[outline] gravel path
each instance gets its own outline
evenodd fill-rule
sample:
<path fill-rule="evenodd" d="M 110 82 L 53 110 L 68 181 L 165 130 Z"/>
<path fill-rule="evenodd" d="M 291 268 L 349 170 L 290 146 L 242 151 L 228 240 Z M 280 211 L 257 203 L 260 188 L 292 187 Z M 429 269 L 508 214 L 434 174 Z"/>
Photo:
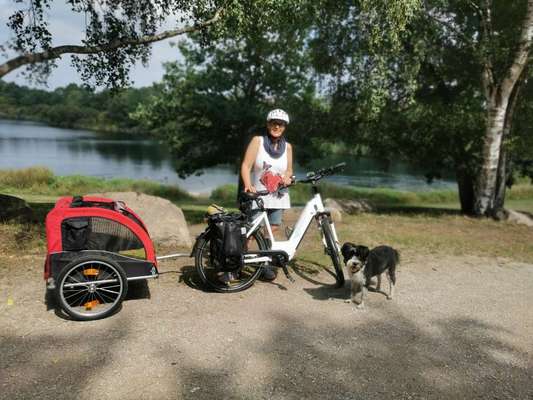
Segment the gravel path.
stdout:
<path fill-rule="evenodd" d="M 332 289 L 319 283 L 327 279 L 325 275 L 309 276 L 303 272 L 292 285 L 281 275 L 276 284 L 258 283 L 248 290 L 237 294 L 214 294 L 195 289 L 190 259 L 161 263 L 161 277 L 147 286 L 135 288 L 119 313 L 105 320 L 82 323 L 63 320 L 45 306 L 41 258 L 33 256 L 10 258 L 0 255 L 0 270 L 8 271 L 0 276 L 0 399 L 231 399 L 533 399 L 533 265 L 491 259 L 420 256 L 403 262 L 398 278 L 397 297 L 390 302 L 380 293 L 369 293 L 366 311 L 355 310 L 343 301 L 348 297 L 348 289 Z"/>

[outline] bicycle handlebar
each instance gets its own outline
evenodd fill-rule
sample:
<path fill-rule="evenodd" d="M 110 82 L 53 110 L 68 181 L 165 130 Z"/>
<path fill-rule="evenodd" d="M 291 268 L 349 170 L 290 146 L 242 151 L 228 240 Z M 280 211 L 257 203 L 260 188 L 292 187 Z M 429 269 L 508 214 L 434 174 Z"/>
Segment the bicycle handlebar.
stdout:
<path fill-rule="evenodd" d="M 307 174 L 307 179 L 302 180 L 299 182 L 306 183 L 313 183 L 321 179 L 326 176 L 332 175 L 344 169 L 347 163 L 343 162 L 333 166 L 320 169 L 316 171 L 312 171 Z"/>
<path fill-rule="evenodd" d="M 332 175 L 344 169 L 346 165 L 345 161 L 341 163 L 314 171 L 307 173 L 307 178 L 302 180 L 297 180 L 293 176 L 293 183 L 289 185 L 280 185 L 278 191 L 291 186 L 297 183 L 314 183 L 319 180 L 326 176 Z M 262 196 L 265 196 L 272 193 L 277 193 L 275 192 L 269 192 L 267 189 L 262 191 L 250 192 L 241 192 L 241 196 L 246 198 L 248 200 L 255 200 Z"/>

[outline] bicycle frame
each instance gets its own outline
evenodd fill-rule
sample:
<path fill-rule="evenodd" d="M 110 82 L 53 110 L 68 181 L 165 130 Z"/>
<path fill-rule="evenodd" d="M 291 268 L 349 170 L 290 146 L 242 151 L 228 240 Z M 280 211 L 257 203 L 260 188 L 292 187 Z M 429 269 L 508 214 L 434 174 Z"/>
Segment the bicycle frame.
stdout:
<path fill-rule="evenodd" d="M 324 206 L 320 194 L 315 191 L 314 195 L 307 203 L 301 213 L 288 240 L 282 241 L 276 241 L 273 235 L 272 229 L 267 216 L 267 212 L 263 211 L 253 220 L 251 228 L 246 233 L 247 239 L 251 236 L 253 232 L 260 228 L 262 223 L 265 225 L 268 237 L 271 242 L 271 250 L 276 251 L 284 251 L 289 257 L 289 262 L 294 256 L 296 251 L 313 219 L 318 215 L 325 212 Z M 250 263 L 267 262 L 272 261 L 270 256 L 245 255 L 244 263 Z M 337 234 L 333 223 L 331 223 L 332 232 L 338 249 L 340 250 Z M 326 243 L 323 236 L 322 241 L 326 248 Z"/>

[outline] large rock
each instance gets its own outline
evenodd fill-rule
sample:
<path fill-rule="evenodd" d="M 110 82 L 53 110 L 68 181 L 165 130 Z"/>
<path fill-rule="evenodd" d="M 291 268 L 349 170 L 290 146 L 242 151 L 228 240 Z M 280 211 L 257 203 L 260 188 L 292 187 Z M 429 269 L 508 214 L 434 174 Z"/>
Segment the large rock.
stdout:
<path fill-rule="evenodd" d="M 184 215 L 181 209 L 168 200 L 162 198 L 134 192 L 109 192 L 107 193 L 90 194 L 93 196 L 97 196 L 124 201 L 126 205 L 138 214 L 144 222 L 153 241 L 163 246 L 192 247 L 192 242 Z"/>
<path fill-rule="evenodd" d="M 358 200 L 351 200 L 333 199 L 327 198 L 324 202 L 325 207 L 329 209 L 335 209 L 344 212 L 348 214 L 355 214 L 365 212 L 371 212 L 372 208 L 369 203 L 362 199 Z"/>
<path fill-rule="evenodd" d="M 0 222 L 14 221 L 25 222 L 33 220 L 33 214 L 32 210 L 26 202 L 22 199 L 10 195 L 0 194 Z"/>
<path fill-rule="evenodd" d="M 526 225 L 530 227 L 533 227 L 533 218 L 527 214 L 513 210 L 506 210 L 507 215 L 507 219 L 508 221 Z"/>
<path fill-rule="evenodd" d="M 339 203 L 336 200 L 327 198 L 324 202 L 324 206 L 326 210 L 330 212 L 331 217 L 334 222 L 342 222 L 342 214 L 343 210 Z"/>

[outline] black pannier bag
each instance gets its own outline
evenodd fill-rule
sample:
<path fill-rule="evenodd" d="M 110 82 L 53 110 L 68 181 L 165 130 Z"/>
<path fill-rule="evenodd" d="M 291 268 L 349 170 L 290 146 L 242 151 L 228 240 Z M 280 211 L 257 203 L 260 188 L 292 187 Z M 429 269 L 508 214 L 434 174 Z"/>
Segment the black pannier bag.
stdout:
<path fill-rule="evenodd" d="M 219 213 L 209 216 L 208 221 L 210 228 L 210 260 L 219 270 L 224 272 L 235 271 L 243 267 L 243 259 L 242 255 L 245 250 L 246 244 L 246 223 L 247 219 L 245 215 L 238 213 Z"/>

